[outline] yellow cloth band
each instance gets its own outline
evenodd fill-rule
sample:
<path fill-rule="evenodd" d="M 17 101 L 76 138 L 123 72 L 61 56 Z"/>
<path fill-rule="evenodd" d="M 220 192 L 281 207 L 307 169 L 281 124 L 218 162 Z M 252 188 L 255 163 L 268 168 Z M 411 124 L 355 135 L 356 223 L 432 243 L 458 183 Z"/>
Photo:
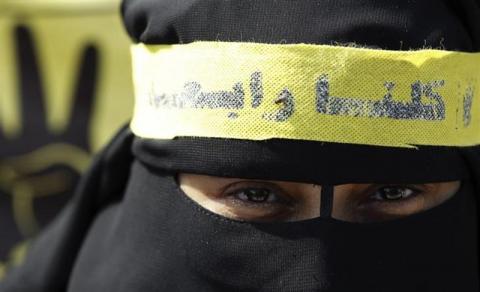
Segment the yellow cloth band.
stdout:
<path fill-rule="evenodd" d="M 480 53 L 467 53 L 435 50 L 395 51 L 307 44 L 282 45 L 249 43 L 198 42 L 185 45 L 148 45 L 140 44 L 132 46 L 136 105 L 131 127 L 136 135 L 143 138 L 166 139 L 181 136 L 213 137 L 254 140 L 280 138 L 400 147 L 410 147 L 414 145 L 467 146 L 480 144 L 480 105 L 476 99 L 480 89 Z"/>

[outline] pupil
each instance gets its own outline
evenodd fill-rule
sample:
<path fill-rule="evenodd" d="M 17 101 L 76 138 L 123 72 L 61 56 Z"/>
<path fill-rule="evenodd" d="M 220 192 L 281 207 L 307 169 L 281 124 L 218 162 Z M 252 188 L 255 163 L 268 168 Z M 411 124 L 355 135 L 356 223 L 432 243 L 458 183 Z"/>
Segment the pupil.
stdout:
<path fill-rule="evenodd" d="M 264 189 L 249 189 L 251 190 L 247 190 L 246 193 L 247 196 L 250 201 L 259 202 L 263 202 L 267 201 L 268 197 L 268 191 Z"/>

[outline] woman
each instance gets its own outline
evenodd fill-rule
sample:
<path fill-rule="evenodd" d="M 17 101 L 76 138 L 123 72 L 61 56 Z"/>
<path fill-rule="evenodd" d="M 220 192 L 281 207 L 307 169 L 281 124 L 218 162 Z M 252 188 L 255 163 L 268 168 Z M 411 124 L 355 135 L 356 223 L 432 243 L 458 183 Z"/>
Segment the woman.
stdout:
<path fill-rule="evenodd" d="M 134 42 L 134 81 L 136 85 L 136 107 L 130 130 L 124 129 L 101 154 L 79 187 L 76 198 L 52 226 L 35 242 L 24 265 L 10 275 L 1 291 L 478 291 L 477 194 L 479 190 L 479 109 L 475 108 L 477 92 L 480 42 L 479 1 L 357 1 L 230 1 L 210 0 L 168 1 L 126 0 L 122 7 L 126 27 Z M 423 50 L 430 47 L 444 50 Z"/>

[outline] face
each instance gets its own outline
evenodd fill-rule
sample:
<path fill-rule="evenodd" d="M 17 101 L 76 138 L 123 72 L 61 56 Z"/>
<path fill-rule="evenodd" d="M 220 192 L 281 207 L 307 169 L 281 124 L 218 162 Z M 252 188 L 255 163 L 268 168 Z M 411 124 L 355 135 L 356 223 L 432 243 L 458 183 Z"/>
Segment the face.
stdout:
<path fill-rule="evenodd" d="M 216 177 L 190 174 L 180 174 L 178 178 L 180 187 L 186 195 L 203 207 L 213 212 L 228 218 L 243 221 L 267 222 L 284 221 L 297 221 L 320 217 L 321 186 L 312 184 L 280 181 L 254 180 Z M 418 184 L 347 184 L 335 186 L 332 217 L 338 220 L 361 223 L 386 221 L 404 217 L 425 211 L 441 204 L 450 198 L 460 189 L 461 181 Z"/>

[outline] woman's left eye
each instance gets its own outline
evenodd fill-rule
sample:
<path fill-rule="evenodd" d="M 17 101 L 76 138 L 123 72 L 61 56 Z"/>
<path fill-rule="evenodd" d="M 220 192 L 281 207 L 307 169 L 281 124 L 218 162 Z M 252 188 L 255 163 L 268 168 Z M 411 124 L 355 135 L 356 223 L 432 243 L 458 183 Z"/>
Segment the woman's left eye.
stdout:
<path fill-rule="evenodd" d="M 396 201 L 405 200 L 413 197 L 422 192 L 412 187 L 402 186 L 383 186 L 385 187 L 378 188 L 372 196 L 371 198 L 377 201 L 393 202 Z"/>

